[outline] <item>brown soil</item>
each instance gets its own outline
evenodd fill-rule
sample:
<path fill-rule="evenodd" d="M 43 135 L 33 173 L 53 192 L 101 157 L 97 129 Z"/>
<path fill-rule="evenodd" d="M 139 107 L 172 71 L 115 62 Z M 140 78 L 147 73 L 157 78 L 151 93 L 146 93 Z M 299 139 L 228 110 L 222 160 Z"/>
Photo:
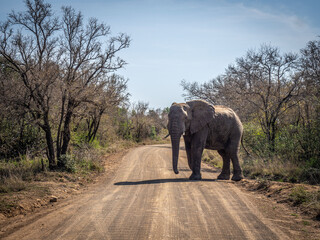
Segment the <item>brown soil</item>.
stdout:
<path fill-rule="evenodd" d="M 202 167 L 202 181 L 189 181 L 188 178 L 191 173 L 187 165 L 185 151 L 181 151 L 179 165 L 180 173 L 176 175 L 172 173 L 171 162 L 171 148 L 167 145 L 141 147 L 113 155 L 106 158 L 106 172 L 95 178 L 92 184 L 85 183 L 79 184 L 82 180 L 65 182 L 55 181 L 49 187 L 52 195 L 56 194 L 58 203 L 50 202 L 50 198 L 44 198 L 44 206 L 29 210 L 33 214 L 25 214 L 29 211 L 25 209 L 24 215 L 8 218 L 3 215 L 6 220 L 0 224 L 0 238 L 13 239 L 309 239 L 320 239 L 320 231 L 318 222 L 307 216 L 302 214 L 287 201 L 280 200 L 290 193 L 290 184 L 262 183 L 250 180 L 244 180 L 240 182 L 215 180 L 220 171 L 205 164 Z M 64 184 L 68 186 L 69 192 L 65 192 Z M 318 187 L 310 186 L 316 191 Z"/>
<path fill-rule="evenodd" d="M 52 207 L 55 202 L 60 202 L 70 198 L 81 193 L 104 178 L 104 179 L 112 176 L 121 162 L 121 160 L 128 150 L 123 150 L 125 151 L 110 154 L 105 156 L 104 165 L 104 172 L 102 173 L 92 172 L 85 175 L 74 174 L 63 172 L 45 172 L 37 175 L 34 181 L 27 183 L 26 189 L 18 192 L 13 192 L 0 195 L 0 204 L 2 204 L 0 214 L 0 227 L 4 224 L 11 218 L 17 216 L 23 217 L 31 213 L 35 213 L 40 211 L 43 209 Z"/>
<path fill-rule="evenodd" d="M 304 193 L 316 195 L 320 190 L 320 186 L 311 185 L 305 184 L 298 184 L 282 182 L 259 180 L 244 179 L 236 184 L 249 192 L 261 195 L 266 198 L 270 199 L 278 205 L 284 205 L 292 211 L 291 215 L 298 218 L 301 214 L 305 218 L 311 221 L 313 226 L 320 227 L 319 214 L 320 216 L 319 207 L 319 200 L 316 199 L 314 202 L 311 200 L 305 204 L 303 203 L 298 203 L 293 200 L 292 193 L 297 189 L 303 189 Z"/>

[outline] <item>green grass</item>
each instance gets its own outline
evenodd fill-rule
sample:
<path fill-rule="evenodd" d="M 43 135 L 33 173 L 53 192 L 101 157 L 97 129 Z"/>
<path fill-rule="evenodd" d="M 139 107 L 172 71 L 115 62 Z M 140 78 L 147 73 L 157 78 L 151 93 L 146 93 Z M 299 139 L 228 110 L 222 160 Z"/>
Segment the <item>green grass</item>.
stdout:
<path fill-rule="evenodd" d="M 302 221 L 303 225 L 306 226 L 310 226 L 312 224 L 308 221 L 304 221 L 306 220 Z"/>

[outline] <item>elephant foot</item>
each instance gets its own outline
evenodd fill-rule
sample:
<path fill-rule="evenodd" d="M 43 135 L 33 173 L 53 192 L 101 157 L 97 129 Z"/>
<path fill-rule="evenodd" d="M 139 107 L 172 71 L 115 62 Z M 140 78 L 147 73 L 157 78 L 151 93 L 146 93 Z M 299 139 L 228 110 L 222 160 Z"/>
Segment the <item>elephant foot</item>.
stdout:
<path fill-rule="evenodd" d="M 231 180 L 235 181 L 239 181 L 243 179 L 245 177 L 241 174 L 243 173 L 234 173 L 231 179 Z"/>
<path fill-rule="evenodd" d="M 202 179 L 201 174 L 197 174 L 197 175 L 192 173 L 190 177 L 189 176 L 189 180 L 201 180 Z"/>
<path fill-rule="evenodd" d="M 221 173 L 217 178 L 219 180 L 229 180 L 230 178 L 230 174 L 225 173 Z"/>

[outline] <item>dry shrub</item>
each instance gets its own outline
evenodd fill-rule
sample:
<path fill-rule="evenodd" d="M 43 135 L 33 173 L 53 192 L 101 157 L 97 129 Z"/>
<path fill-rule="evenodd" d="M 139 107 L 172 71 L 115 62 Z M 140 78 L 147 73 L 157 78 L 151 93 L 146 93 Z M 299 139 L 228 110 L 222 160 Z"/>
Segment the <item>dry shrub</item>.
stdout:
<path fill-rule="evenodd" d="M 0 184 L 0 193 L 3 193 L 18 192 L 26 189 L 27 185 L 26 182 L 15 176 L 12 176 L 12 177 L 4 179 Z"/>

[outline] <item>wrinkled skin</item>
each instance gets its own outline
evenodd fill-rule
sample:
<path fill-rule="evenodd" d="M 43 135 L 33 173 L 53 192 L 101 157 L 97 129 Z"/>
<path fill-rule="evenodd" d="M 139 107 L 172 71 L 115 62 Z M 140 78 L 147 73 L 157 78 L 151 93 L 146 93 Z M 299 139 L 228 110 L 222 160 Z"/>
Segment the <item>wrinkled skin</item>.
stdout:
<path fill-rule="evenodd" d="M 223 160 L 223 168 L 221 173 L 217 178 L 223 180 L 230 180 L 230 158 L 234 168 L 232 180 L 237 181 L 241 180 L 243 177 L 238 155 L 243 128 L 239 118 L 234 111 L 229 108 L 221 106 L 214 106 L 202 100 L 196 100 L 185 103 L 173 103 L 170 109 L 168 127 L 169 133 L 171 137 L 173 170 L 177 174 L 179 173 L 178 169 L 179 145 L 180 139 L 183 134 L 189 167 L 192 171 L 189 180 L 201 180 L 201 175 L 200 171 L 201 165 L 201 158 L 204 148 L 218 151 Z"/>

